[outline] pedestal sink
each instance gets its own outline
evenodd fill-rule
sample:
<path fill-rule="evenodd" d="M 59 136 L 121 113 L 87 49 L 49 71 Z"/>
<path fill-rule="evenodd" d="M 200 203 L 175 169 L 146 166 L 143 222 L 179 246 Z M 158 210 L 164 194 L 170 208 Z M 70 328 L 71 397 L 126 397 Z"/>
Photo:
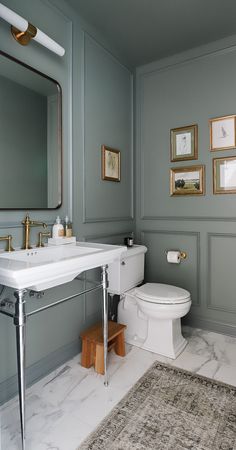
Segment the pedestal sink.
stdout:
<path fill-rule="evenodd" d="M 57 246 L 53 246 L 28 250 L 21 250 L 10 253 L 0 253 L 0 284 L 13 288 L 16 299 L 14 313 L 9 313 L 0 308 L 0 312 L 12 317 L 16 328 L 17 359 L 18 375 L 21 433 L 22 450 L 26 450 L 25 417 L 25 327 L 27 316 L 25 308 L 25 293 L 29 290 L 41 291 L 71 281 L 82 272 L 93 268 L 102 267 L 102 282 L 92 290 L 102 289 L 103 293 L 104 343 L 104 384 L 108 385 L 107 373 L 108 310 L 107 291 L 108 284 L 107 271 L 107 265 L 120 257 L 125 247 L 91 243 L 77 242 L 76 244 L 72 244 Z M 81 295 L 89 292 L 93 289 L 89 289 L 77 294 Z M 41 311 L 49 307 L 47 305 L 39 310 Z M 66 299 L 57 302 L 51 306 L 58 304 Z M 76 296 L 70 296 L 66 301 L 71 299 Z"/>

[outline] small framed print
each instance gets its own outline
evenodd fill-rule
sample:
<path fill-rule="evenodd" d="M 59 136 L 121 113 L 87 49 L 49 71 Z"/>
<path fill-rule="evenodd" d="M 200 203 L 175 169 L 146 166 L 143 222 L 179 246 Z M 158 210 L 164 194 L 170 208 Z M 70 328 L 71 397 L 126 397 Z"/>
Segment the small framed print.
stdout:
<path fill-rule="evenodd" d="M 120 181 L 120 151 L 106 146 L 102 144 L 102 179 L 105 180 L 113 181 L 118 182 Z"/>
<path fill-rule="evenodd" d="M 225 150 L 229 149 L 236 148 L 236 115 L 231 115 L 229 116 L 220 117 L 209 120 L 210 134 L 210 151 L 216 151 Z"/>
<path fill-rule="evenodd" d="M 195 165 L 187 167 L 173 168 L 170 169 L 170 196 L 191 195 L 204 195 L 205 191 L 205 166 L 201 165 Z"/>
<path fill-rule="evenodd" d="M 227 157 L 223 158 L 213 158 L 213 194 L 229 194 L 236 193 L 236 157 Z"/>
<path fill-rule="evenodd" d="M 179 161 L 190 160 L 194 160 L 198 158 L 198 125 L 191 125 L 183 127 L 171 129 L 170 132 L 171 159 L 172 162 Z"/>

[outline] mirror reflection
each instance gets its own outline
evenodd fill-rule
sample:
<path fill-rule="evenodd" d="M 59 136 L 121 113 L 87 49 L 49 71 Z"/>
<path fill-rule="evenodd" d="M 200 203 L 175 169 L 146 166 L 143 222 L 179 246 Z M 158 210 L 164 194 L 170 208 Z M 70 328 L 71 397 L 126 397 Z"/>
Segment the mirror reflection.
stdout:
<path fill-rule="evenodd" d="M 54 209 L 61 205 L 61 158 L 61 88 L 56 81 L 20 62 L 0 51 L 1 62 L 0 67 L 0 209 Z"/>

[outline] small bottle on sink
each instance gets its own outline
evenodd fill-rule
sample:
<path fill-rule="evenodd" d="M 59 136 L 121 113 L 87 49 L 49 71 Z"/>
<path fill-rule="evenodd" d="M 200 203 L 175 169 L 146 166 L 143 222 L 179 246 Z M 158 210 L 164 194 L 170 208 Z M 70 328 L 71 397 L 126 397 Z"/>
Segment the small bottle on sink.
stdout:
<path fill-rule="evenodd" d="M 55 238 L 60 238 L 64 236 L 64 228 L 62 224 L 59 216 L 57 216 L 55 224 L 53 226 L 52 233 L 52 237 Z"/>
<path fill-rule="evenodd" d="M 64 236 L 67 237 L 72 237 L 73 233 L 72 229 L 72 225 L 71 221 L 70 221 L 68 216 L 65 217 L 64 226 Z"/>

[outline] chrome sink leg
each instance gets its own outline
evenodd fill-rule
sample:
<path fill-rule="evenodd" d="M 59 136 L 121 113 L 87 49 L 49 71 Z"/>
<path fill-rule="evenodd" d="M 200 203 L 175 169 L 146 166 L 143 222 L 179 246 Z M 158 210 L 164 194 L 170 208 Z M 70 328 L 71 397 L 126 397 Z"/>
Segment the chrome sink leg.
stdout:
<path fill-rule="evenodd" d="M 22 450 L 25 450 L 26 446 L 25 423 L 25 325 L 26 321 L 25 304 L 24 298 L 25 296 L 26 290 L 18 290 L 13 293 L 16 298 L 15 309 L 14 322 L 15 327 L 16 325 L 16 338 L 17 358 L 18 380 L 19 401 L 20 413 L 21 434 Z"/>
<path fill-rule="evenodd" d="M 108 386 L 107 365 L 108 344 L 108 295 L 107 290 L 108 286 L 108 282 L 107 265 L 103 266 L 102 267 L 102 275 L 103 295 L 103 328 L 104 348 L 104 386 Z"/>

